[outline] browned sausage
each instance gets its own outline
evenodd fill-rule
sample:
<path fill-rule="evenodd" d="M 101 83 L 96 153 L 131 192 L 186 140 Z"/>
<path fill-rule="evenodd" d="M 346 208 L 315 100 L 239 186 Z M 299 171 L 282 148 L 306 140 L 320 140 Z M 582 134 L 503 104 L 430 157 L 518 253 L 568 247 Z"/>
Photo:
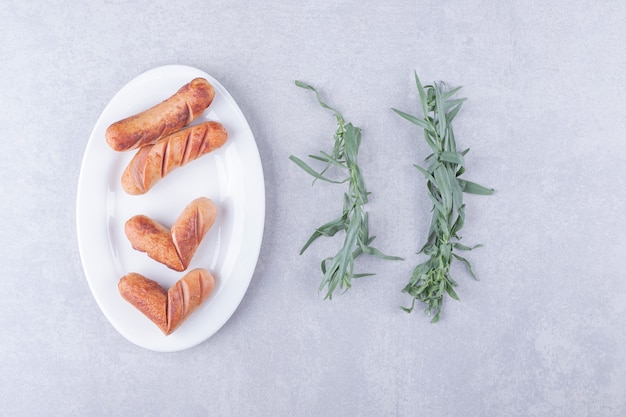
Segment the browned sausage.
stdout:
<path fill-rule="evenodd" d="M 172 287 L 167 292 L 156 282 L 136 273 L 130 273 L 121 278 L 118 284 L 118 289 L 122 297 L 158 326 L 166 336 L 172 334 L 184 321 L 191 314 L 208 298 L 215 286 L 215 281 L 213 277 L 207 270 L 199 268 L 189 272 Z"/>
<path fill-rule="evenodd" d="M 142 252 L 146 252 L 149 257 L 176 271 L 183 271 L 188 268 L 195 253 L 202 240 L 214 223 L 218 213 L 216 205 L 209 199 L 205 197 L 201 197 L 194 200 L 184 209 L 175 222 L 171 230 L 163 226 L 154 220 L 144 215 L 137 215 L 130 218 L 125 225 L 125 233 L 133 248 Z"/>
<path fill-rule="evenodd" d="M 167 333 L 167 307 L 166 305 L 168 296 L 166 291 L 156 282 L 136 273 L 130 273 L 119 279 L 118 288 L 121 296 L 140 311 L 160 328 L 162 332 Z"/>
<path fill-rule="evenodd" d="M 186 128 L 163 138 L 153 145 L 148 145 L 139 149 L 126 168 L 121 179 L 122 188 L 129 194 L 134 195 L 143 194 L 149 191 L 156 183 L 173 170 L 190 162 L 222 146 L 228 138 L 228 133 L 220 122 L 210 121 Z"/>
<path fill-rule="evenodd" d="M 214 223 L 218 214 L 218 210 L 215 204 L 209 199 L 205 197 L 201 197 L 191 202 L 183 211 L 177 219 L 171 229 L 171 236 L 181 261 L 185 269 L 189 266 L 196 251 L 202 240 Z"/>
<path fill-rule="evenodd" d="M 182 271 L 186 269 L 182 263 L 176 249 L 169 229 L 163 226 L 154 220 L 144 215 L 135 215 L 128 220 L 125 224 L 125 233 L 133 249 L 144 252 L 151 258 L 165 265 L 169 268 L 178 271 Z"/>
<path fill-rule="evenodd" d="M 198 268 L 191 271 L 180 280 L 168 291 L 167 316 L 167 335 L 173 333 L 184 321 L 194 311 L 206 300 L 213 290 L 215 285 L 215 281 L 212 275 L 205 269 Z"/>
<path fill-rule="evenodd" d="M 196 78 L 189 83 L 185 85 L 169 98 L 162 102 L 142 112 L 114 123 L 107 128 L 105 135 L 106 140 L 110 147 L 117 151 L 128 151 L 152 143 L 188 125 L 203 112 L 212 102 L 215 94 L 213 86 L 204 78 Z"/>

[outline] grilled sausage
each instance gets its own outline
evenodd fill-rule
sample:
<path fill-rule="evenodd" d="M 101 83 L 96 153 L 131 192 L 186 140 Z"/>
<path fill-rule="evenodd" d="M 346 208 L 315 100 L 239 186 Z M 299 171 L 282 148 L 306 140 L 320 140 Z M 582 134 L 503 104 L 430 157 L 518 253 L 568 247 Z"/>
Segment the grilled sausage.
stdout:
<path fill-rule="evenodd" d="M 144 111 L 114 123 L 107 128 L 105 135 L 106 141 L 114 151 L 126 151 L 150 144 L 188 125 L 201 114 L 212 103 L 215 93 L 213 86 L 205 78 L 195 78 L 189 83 L 180 88 L 174 95 L 162 102 Z"/>
<path fill-rule="evenodd" d="M 211 121 L 192 126 L 174 133 L 160 140 L 155 144 L 145 146 L 139 149 L 126 168 L 122 175 L 121 181 L 122 187 L 128 194 L 134 195 L 145 194 L 159 181 L 173 170 L 186 164 L 222 146 L 228 138 L 228 133 L 220 122 Z"/>

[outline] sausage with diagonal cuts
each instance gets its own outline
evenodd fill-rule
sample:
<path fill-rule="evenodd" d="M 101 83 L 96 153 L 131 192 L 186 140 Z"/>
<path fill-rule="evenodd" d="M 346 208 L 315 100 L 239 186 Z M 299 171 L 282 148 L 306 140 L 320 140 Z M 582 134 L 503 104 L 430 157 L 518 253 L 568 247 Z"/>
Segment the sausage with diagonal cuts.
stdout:
<path fill-rule="evenodd" d="M 173 170 L 186 164 L 222 146 L 228 138 L 228 133 L 220 122 L 211 121 L 189 127 L 172 134 L 152 145 L 144 146 L 136 153 L 123 173 L 121 180 L 122 188 L 129 194 L 134 195 L 145 194 L 159 181 Z"/>

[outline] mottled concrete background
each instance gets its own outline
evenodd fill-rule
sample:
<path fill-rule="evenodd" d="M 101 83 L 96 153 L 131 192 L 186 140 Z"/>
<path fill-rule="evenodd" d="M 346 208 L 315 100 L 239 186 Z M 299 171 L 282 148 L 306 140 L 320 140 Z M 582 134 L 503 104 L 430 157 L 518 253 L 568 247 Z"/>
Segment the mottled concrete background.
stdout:
<path fill-rule="evenodd" d="M 3 296 L 0 305 L 0 407 L 3 415 L 382 416 L 626 416 L 626 166 L 624 99 L 626 95 L 626 5 L 617 1 L 399 1 L 229 2 L 155 1 L 57 2 L 4 0 L 0 4 L 0 260 Z M 119 88 L 141 72 L 167 63 L 197 66 L 220 80 L 242 107 L 256 137 L 265 169 L 267 201 L 266 230 L 257 270 L 242 304 L 228 323 L 208 341 L 192 349 L 174 354 L 157 354 L 129 343 L 113 329 L 94 302 L 83 273 L 76 240 L 75 207 L 79 168 L 89 134 L 101 111 Z M 398 308 L 410 300 L 400 292 L 416 262 L 430 220 L 423 180 L 414 168 L 428 153 L 418 130 L 392 113 L 390 107 L 418 112 L 413 70 L 425 81 L 441 80 L 464 87 L 461 93 L 469 99 L 455 122 L 459 147 L 469 147 L 467 177 L 498 189 L 493 197 L 468 196 L 464 242 L 485 244 L 470 255 L 481 281 L 472 281 L 459 266 L 454 268 L 461 302 L 447 302 L 440 324 L 432 325 L 420 310 L 409 316 Z M 331 114 L 318 107 L 311 94 L 292 85 L 295 78 L 311 83 L 352 122 L 364 129 L 360 159 L 371 196 L 371 228 L 379 248 L 407 259 L 398 263 L 362 258 L 358 270 L 376 272 L 330 302 L 318 295 L 319 261 L 341 245 L 338 239 L 319 241 L 301 257 L 297 252 L 315 226 L 333 218 L 340 208 L 342 187 L 312 181 L 287 158 L 328 148 L 335 125 Z"/>

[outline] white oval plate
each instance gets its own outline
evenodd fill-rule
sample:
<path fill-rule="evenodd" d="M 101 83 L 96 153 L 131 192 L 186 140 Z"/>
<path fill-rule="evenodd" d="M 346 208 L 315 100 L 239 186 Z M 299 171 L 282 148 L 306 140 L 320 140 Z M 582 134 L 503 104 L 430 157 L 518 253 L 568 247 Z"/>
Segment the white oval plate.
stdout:
<path fill-rule="evenodd" d="M 115 329 L 130 341 L 146 349 L 157 351 L 178 351 L 192 347 L 206 340 L 224 325 L 239 305 L 250 283 L 258 258 L 263 234 L 265 211 L 265 194 L 262 167 L 255 139 L 241 110 L 226 89 L 210 75 L 194 67 L 170 65 L 150 70 L 133 79 L 115 95 L 99 117 L 88 142 L 81 167 L 77 197 L 77 233 L 80 255 L 88 284 L 99 307 Z M 112 123 L 148 108 L 166 99 L 195 77 L 204 77 L 215 87 L 214 103 L 191 124 L 212 120 L 221 121 L 230 135 L 223 147 L 172 172 L 143 196 L 130 196 L 121 189 L 120 179 L 123 171 L 136 151 L 115 152 L 105 142 L 105 130 Z M 187 271 L 176 272 L 132 249 L 124 233 L 124 224 L 132 215 L 145 214 L 167 227 L 171 226 L 187 204 L 201 195 L 209 198 L 218 206 L 218 217 L 200 245 Z M 170 336 L 164 336 L 154 324 L 120 296 L 117 286 L 120 278 L 130 272 L 136 272 L 156 281 L 167 290 L 187 272 L 198 267 L 207 268 L 216 278 L 215 289 L 208 299 Z"/>

